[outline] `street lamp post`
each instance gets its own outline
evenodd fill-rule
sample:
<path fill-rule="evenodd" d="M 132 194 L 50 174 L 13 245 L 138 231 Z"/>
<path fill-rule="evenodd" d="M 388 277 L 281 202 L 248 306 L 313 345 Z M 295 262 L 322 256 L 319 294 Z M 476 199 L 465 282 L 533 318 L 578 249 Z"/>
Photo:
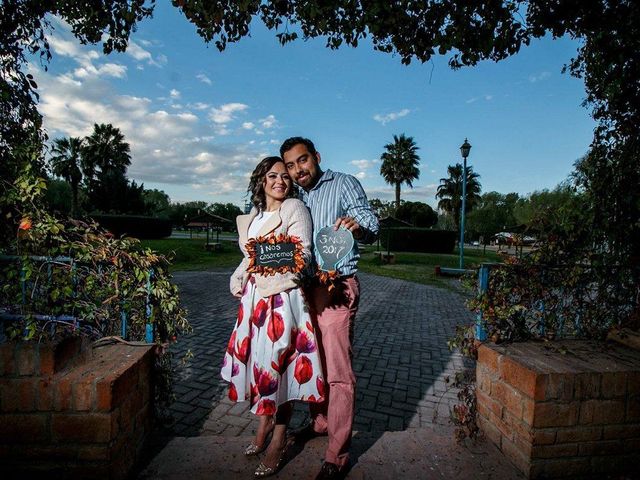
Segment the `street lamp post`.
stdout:
<path fill-rule="evenodd" d="M 460 147 L 461 154 L 463 158 L 462 185 L 461 213 L 460 220 L 460 230 L 459 253 L 459 268 L 464 270 L 464 243 L 465 221 L 466 199 L 467 162 L 467 160 L 471 147 L 471 146 L 466 138 L 464 142 Z"/>

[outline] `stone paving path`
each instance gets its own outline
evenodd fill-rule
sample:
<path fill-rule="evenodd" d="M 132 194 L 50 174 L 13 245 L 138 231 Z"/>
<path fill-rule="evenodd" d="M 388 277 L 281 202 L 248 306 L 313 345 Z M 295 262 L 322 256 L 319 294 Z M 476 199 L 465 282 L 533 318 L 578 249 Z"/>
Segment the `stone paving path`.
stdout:
<path fill-rule="evenodd" d="M 386 432 L 438 425 L 442 428 L 448 426 L 449 407 L 456 401 L 455 393 L 446 382 L 464 364 L 461 355 L 449 352 L 446 342 L 453 334 L 456 324 L 472 322 L 473 316 L 464 306 L 464 298 L 458 292 L 368 274 L 360 273 L 362 295 L 360 309 L 356 319 L 354 342 L 354 367 L 357 378 L 356 416 L 354 430 L 361 432 Z M 175 420 L 170 432 L 177 436 L 220 435 L 230 437 L 253 434 L 258 421 L 248 412 L 248 402 L 234 404 L 226 398 L 226 384 L 219 378 L 219 366 L 234 323 L 238 303 L 228 292 L 229 271 L 177 272 L 173 280 L 179 285 L 184 306 L 190 311 L 188 317 L 194 329 L 193 334 L 181 338 L 174 347 L 176 367 L 175 402 L 170 408 Z M 296 407 L 292 427 L 306 418 L 306 408 L 300 403 Z M 181 361 L 189 349 L 194 356 Z"/>

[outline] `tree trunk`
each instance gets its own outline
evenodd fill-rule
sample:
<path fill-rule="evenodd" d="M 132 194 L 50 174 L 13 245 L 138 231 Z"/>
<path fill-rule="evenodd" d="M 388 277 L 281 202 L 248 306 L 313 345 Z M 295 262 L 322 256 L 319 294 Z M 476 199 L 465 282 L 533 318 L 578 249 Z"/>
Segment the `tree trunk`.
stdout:
<path fill-rule="evenodd" d="M 396 206 L 396 214 L 400 206 L 400 201 L 401 185 L 398 181 L 395 186 Z"/>

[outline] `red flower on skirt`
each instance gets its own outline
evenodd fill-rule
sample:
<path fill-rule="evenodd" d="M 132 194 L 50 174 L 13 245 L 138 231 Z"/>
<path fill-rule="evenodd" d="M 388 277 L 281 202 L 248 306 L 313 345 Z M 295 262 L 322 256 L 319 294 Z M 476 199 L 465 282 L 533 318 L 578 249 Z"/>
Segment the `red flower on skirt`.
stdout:
<path fill-rule="evenodd" d="M 298 354 L 293 345 L 289 345 L 289 347 L 281 352 L 278 358 L 278 363 L 272 361 L 272 368 L 276 371 L 281 374 L 285 372 L 288 366 L 294 361 Z"/>
<path fill-rule="evenodd" d="M 236 348 L 235 355 L 238 360 L 244 364 L 246 364 L 248 359 L 250 347 L 250 337 L 246 336 L 242 341 L 237 343 Z"/>
<path fill-rule="evenodd" d="M 294 372 L 294 376 L 297 381 L 301 385 L 309 381 L 312 376 L 313 372 L 313 368 L 310 360 L 305 356 L 300 356 L 296 361 Z"/>
<path fill-rule="evenodd" d="M 277 312 L 273 311 L 267 327 L 267 333 L 272 342 L 274 343 L 279 340 L 284 332 L 285 325 L 282 316 Z"/>
<path fill-rule="evenodd" d="M 244 314 L 243 309 L 243 305 L 244 304 L 240 303 L 238 311 L 237 322 L 237 326 L 238 326 L 242 323 Z"/>
<path fill-rule="evenodd" d="M 256 415 L 274 415 L 276 412 L 276 406 L 275 401 L 268 399 L 262 399 L 259 403 L 257 408 Z"/>
<path fill-rule="evenodd" d="M 236 337 L 237 332 L 234 329 L 231 336 L 227 346 L 227 352 L 231 355 L 233 355 Z"/>
<path fill-rule="evenodd" d="M 301 353 L 311 353 L 315 351 L 316 347 L 315 343 L 309 334 L 303 331 L 297 335 L 295 346 L 297 350 Z"/>
<path fill-rule="evenodd" d="M 235 402 L 238 400 L 238 396 L 236 388 L 234 384 L 232 382 L 229 387 L 228 396 L 230 400 Z"/>
<path fill-rule="evenodd" d="M 268 310 L 268 306 L 267 302 L 263 299 L 261 299 L 256 306 L 253 313 L 252 320 L 254 324 L 258 327 L 262 327 L 266 319 Z"/>
<path fill-rule="evenodd" d="M 254 378 L 256 379 L 257 389 L 261 396 L 268 396 L 276 392 L 278 387 L 278 379 L 273 377 L 270 372 L 264 369 L 259 369 L 256 374 L 256 370 L 254 366 Z"/>

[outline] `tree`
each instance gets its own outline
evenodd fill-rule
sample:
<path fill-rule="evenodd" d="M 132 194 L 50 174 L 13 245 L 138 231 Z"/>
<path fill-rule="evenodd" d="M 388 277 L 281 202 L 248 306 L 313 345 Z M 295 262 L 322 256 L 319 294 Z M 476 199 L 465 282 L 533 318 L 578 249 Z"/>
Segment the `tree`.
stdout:
<path fill-rule="evenodd" d="M 438 215 L 428 204 L 421 202 L 411 202 L 403 201 L 400 206 L 396 211 L 396 218 L 407 222 L 416 227 L 428 228 L 434 226 L 438 221 Z"/>
<path fill-rule="evenodd" d="M 459 229 L 461 208 L 462 190 L 462 177 L 463 166 L 458 163 L 456 165 L 448 167 L 449 178 L 440 178 L 440 184 L 437 189 L 436 198 L 439 199 L 438 204 L 438 208 L 453 216 L 456 225 Z M 477 205 L 480 200 L 480 196 L 481 186 L 479 182 L 479 175 L 473 171 L 472 166 L 467 166 L 466 173 L 466 191 L 465 214 L 470 212 Z"/>
<path fill-rule="evenodd" d="M 83 150 L 83 167 L 84 173 L 89 181 L 98 181 L 107 174 L 111 172 L 119 173 L 125 175 L 127 168 L 131 165 L 130 148 L 128 143 L 124 141 L 124 136 L 119 129 L 110 124 L 94 124 L 94 131 L 85 139 L 85 146 Z"/>
<path fill-rule="evenodd" d="M 218 1 L 172 0 L 206 42 L 212 42 L 220 50 L 250 34 L 250 23 L 257 17 L 270 29 L 277 31 L 276 36 L 282 44 L 301 38 L 325 37 L 328 48 L 336 49 L 342 45 L 357 46 L 364 37 L 377 50 L 395 54 L 405 65 L 414 60 L 426 62 L 435 55 L 453 53 L 448 62 L 452 68 L 474 65 L 485 59 L 498 61 L 515 54 L 532 40 L 550 34 L 555 38 L 567 35 L 580 41 L 580 48 L 564 70 L 584 80 L 587 94 L 585 102 L 598 122 L 589 156 L 576 165 L 575 187 L 586 191 L 593 222 L 592 238 L 584 244 L 597 243 L 623 263 L 634 251 L 624 239 L 640 237 L 640 190 L 626 186 L 640 181 L 640 164 L 637 160 L 640 147 L 640 58 L 640 36 L 636 27 L 640 22 L 640 3 L 630 0 L 514 0 L 507 2 L 448 0 L 429 2 L 372 0 L 365 2 L 278 0 Z M 37 108 L 37 85 L 34 78 L 25 73 L 28 55 L 39 55 L 46 65 L 51 56 L 47 35 L 53 30 L 48 19 L 55 15 L 70 24 L 75 36 L 83 43 L 102 43 L 104 52 L 125 51 L 131 32 L 140 21 L 152 15 L 154 0 L 106 0 L 91 2 L 13 0 L 0 2 L 0 176 L 9 186 L 26 164 L 36 173 L 41 166 L 41 150 L 44 134 Z M 594 213 L 604 205 L 616 213 L 610 216 Z M 4 219 L 11 212 L 11 205 L 0 205 Z"/>
<path fill-rule="evenodd" d="M 159 217 L 168 217 L 170 206 L 170 198 L 164 191 L 155 189 L 145 189 L 142 194 L 145 207 L 145 212 L 147 215 Z"/>
<path fill-rule="evenodd" d="M 42 148 L 47 135 L 42 128 L 42 118 L 36 107 L 38 99 L 36 78 L 25 71 L 29 61 L 38 55 L 45 69 L 51 58 L 48 36 L 54 30 L 50 20 L 54 15 L 70 24 L 73 34 L 83 43 L 102 43 L 104 52 L 124 51 L 128 44 L 129 35 L 139 21 L 150 16 L 153 10 L 145 0 L 102 0 L 98 2 L 77 2 L 60 0 L 45 2 L 29 0 L 0 1 L 0 95 L 0 176 L 10 185 L 26 165 L 30 165 L 35 174 L 43 175 Z"/>
<path fill-rule="evenodd" d="M 57 176 L 67 181 L 71 187 L 72 197 L 72 201 L 71 216 L 77 216 L 78 212 L 78 193 L 82 179 L 82 173 L 81 169 L 82 159 L 83 139 L 76 137 L 54 139 L 52 150 L 51 163 L 52 172 Z"/>
<path fill-rule="evenodd" d="M 384 146 L 386 151 L 381 156 L 382 163 L 380 173 L 386 182 L 395 186 L 396 211 L 400 206 L 401 183 L 405 183 L 411 188 L 413 180 L 418 179 L 420 172 L 418 168 L 420 158 L 416 152 L 419 148 L 415 143 L 412 137 L 406 137 L 404 133 L 399 136 L 393 135 L 394 141 Z"/>
<path fill-rule="evenodd" d="M 369 204 L 377 217 L 380 219 L 385 218 L 391 216 L 395 213 L 395 208 L 393 202 L 385 201 L 375 198 L 369 200 Z"/>
<path fill-rule="evenodd" d="M 72 213 L 73 203 L 73 195 L 71 187 L 67 181 L 51 179 L 47 183 L 47 188 L 45 194 L 46 203 L 50 212 L 57 212 L 64 215 L 69 215 Z"/>
<path fill-rule="evenodd" d="M 481 237 L 483 245 L 486 245 L 492 236 L 506 228 L 514 226 L 518 223 L 515 218 L 514 213 L 515 204 L 519 199 L 519 195 L 516 193 L 503 194 L 493 191 L 482 195 L 476 208 L 470 212 L 467 218 L 467 230 L 473 238 Z"/>
<path fill-rule="evenodd" d="M 94 129 L 90 136 L 86 137 L 82 158 L 82 168 L 85 178 L 90 202 L 94 209 L 100 211 L 118 213 L 122 212 L 141 213 L 144 208 L 142 198 L 142 192 L 139 187 L 128 183 L 126 176 L 127 167 L 131 164 L 130 147 L 119 129 L 110 124 L 94 124 Z M 130 200 L 134 203 L 129 203 L 126 199 Z"/>
<path fill-rule="evenodd" d="M 214 203 L 210 205 L 207 211 L 215 215 L 225 218 L 229 220 L 235 224 L 235 220 L 237 216 L 243 214 L 243 211 L 237 206 L 231 203 Z"/>

